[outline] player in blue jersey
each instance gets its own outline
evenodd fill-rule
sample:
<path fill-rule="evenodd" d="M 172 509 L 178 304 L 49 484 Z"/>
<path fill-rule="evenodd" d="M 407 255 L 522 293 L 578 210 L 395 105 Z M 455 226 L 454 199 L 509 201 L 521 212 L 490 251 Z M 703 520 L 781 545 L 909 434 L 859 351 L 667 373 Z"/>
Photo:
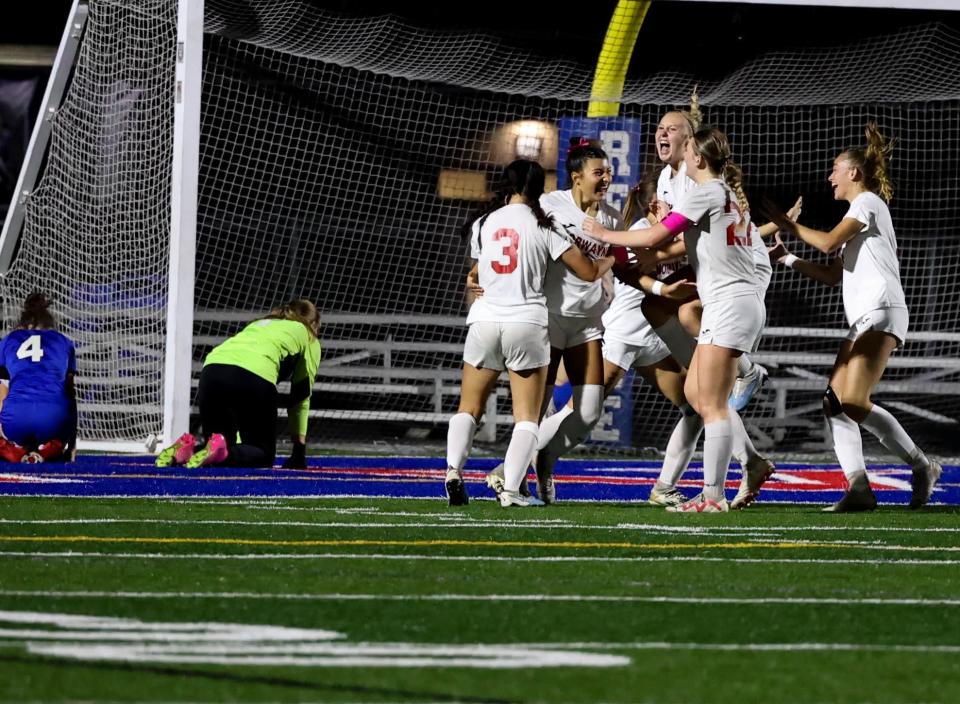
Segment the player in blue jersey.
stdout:
<path fill-rule="evenodd" d="M 17 326 L 0 342 L 0 433 L 0 459 L 10 462 L 45 462 L 71 458 L 75 445 L 77 415 L 74 383 L 76 360 L 74 344 L 56 329 L 56 322 L 49 309 L 50 301 L 43 293 L 33 293 L 26 297 Z"/>

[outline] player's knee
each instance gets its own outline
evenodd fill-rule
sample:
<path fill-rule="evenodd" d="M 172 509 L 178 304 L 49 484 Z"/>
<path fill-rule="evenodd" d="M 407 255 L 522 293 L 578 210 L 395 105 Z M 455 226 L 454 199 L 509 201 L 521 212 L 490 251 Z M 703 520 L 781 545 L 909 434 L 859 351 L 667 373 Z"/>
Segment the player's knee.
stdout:
<path fill-rule="evenodd" d="M 842 403 L 832 387 L 828 386 L 825 391 L 822 401 L 824 416 L 828 418 L 842 414 L 844 412 Z"/>
<path fill-rule="evenodd" d="M 857 400 L 842 402 L 842 410 L 848 417 L 858 424 L 863 422 L 869 413 L 867 406 L 868 402 Z"/>
<path fill-rule="evenodd" d="M 701 309 L 697 301 L 680 306 L 678 310 L 678 319 L 685 330 L 692 336 L 696 337 L 699 333 L 701 318 Z"/>

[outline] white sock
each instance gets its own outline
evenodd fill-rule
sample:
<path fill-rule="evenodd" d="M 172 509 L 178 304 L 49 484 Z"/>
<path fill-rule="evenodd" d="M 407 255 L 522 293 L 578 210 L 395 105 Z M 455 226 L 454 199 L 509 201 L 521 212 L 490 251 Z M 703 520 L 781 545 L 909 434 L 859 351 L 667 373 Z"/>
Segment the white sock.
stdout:
<path fill-rule="evenodd" d="M 660 491 L 668 490 L 674 488 L 687 467 L 694 452 L 703 429 L 703 422 L 701 418 L 688 404 L 684 403 L 680 408 L 682 414 L 673 431 L 668 442 L 660 475 L 657 481 L 656 488 Z"/>
<path fill-rule="evenodd" d="M 585 440 L 601 416 L 604 393 L 604 387 L 600 385 L 573 386 L 573 409 L 560 423 L 553 437 L 538 455 L 538 471 L 551 471 L 556 460 Z"/>
<path fill-rule="evenodd" d="M 747 375 L 753 366 L 753 363 L 747 354 L 742 354 L 738 359 L 737 377 L 743 377 Z"/>
<path fill-rule="evenodd" d="M 538 425 L 531 421 L 520 421 L 514 427 L 511 440 L 508 446 L 504 461 L 505 483 L 505 488 L 514 492 L 518 491 L 522 480 L 527 471 L 530 459 L 537 445 L 538 435 Z"/>
<path fill-rule="evenodd" d="M 447 442 L 447 467 L 456 471 L 458 475 L 462 475 L 462 469 L 470 452 L 477 424 L 472 415 L 468 413 L 459 413 L 452 416 L 449 422 Z"/>
<path fill-rule="evenodd" d="M 667 346 L 673 357 L 685 367 L 689 367 L 696 346 L 696 342 L 683 327 L 678 318 L 672 317 L 665 323 L 654 330 Z"/>
<path fill-rule="evenodd" d="M 906 463 L 917 469 L 926 469 L 930 464 L 929 460 L 909 436 L 895 417 L 885 409 L 875 404 L 864 420 L 860 425 L 874 435 L 884 447 Z"/>
<path fill-rule="evenodd" d="M 851 487 L 856 483 L 860 483 L 866 480 L 866 470 L 862 447 L 862 440 L 859 426 L 845 414 L 843 413 L 829 417 L 829 423 L 833 437 L 834 447 L 841 468 Z"/>
<path fill-rule="evenodd" d="M 732 436 L 731 423 L 729 419 L 723 419 L 704 425 L 704 494 L 706 498 L 715 499 L 725 498 L 725 483 L 730 460 L 732 453 Z"/>
<path fill-rule="evenodd" d="M 542 420 L 539 427 L 538 437 L 537 450 L 543 450 L 555 435 L 563 420 L 573 412 L 573 408 L 568 404 L 556 412 Z"/>
<path fill-rule="evenodd" d="M 742 469 L 746 471 L 747 464 L 750 459 L 760 456 L 752 442 L 738 413 L 732 409 L 728 409 L 729 417 L 731 423 L 733 456 L 740 464 Z"/>

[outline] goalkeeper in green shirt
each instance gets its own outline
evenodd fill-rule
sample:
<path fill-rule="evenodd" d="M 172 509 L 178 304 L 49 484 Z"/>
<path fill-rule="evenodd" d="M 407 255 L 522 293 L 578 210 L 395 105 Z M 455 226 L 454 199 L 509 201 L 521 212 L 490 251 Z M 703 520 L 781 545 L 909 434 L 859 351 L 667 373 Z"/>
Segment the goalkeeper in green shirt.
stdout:
<path fill-rule="evenodd" d="M 206 446 L 196 451 L 196 438 L 188 432 L 158 455 L 156 465 L 161 468 L 179 464 L 192 468 L 204 466 L 272 467 L 276 453 L 276 432 L 278 401 L 277 383 L 288 378 L 291 382 L 288 409 L 289 426 L 294 450 L 283 466 L 287 468 L 306 468 L 305 447 L 309 401 L 320 358 L 319 334 L 320 314 L 311 301 L 296 300 L 276 308 L 215 348 L 206 356 L 200 377 L 197 398 Z"/>

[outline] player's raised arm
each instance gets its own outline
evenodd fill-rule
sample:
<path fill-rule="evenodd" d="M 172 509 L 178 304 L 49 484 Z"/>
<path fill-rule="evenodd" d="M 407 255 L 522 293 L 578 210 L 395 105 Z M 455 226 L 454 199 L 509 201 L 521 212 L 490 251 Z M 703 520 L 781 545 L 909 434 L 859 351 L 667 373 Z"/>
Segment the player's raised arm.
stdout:
<path fill-rule="evenodd" d="M 786 267 L 795 269 L 809 278 L 820 282 L 831 287 L 839 285 L 842 280 L 843 270 L 842 259 L 838 257 L 833 258 L 829 264 L 822 264 L 802 259 L 789 252 L 779 235 L 775 234 L 775 245 L 768 249 L 771 260 Z"/>

